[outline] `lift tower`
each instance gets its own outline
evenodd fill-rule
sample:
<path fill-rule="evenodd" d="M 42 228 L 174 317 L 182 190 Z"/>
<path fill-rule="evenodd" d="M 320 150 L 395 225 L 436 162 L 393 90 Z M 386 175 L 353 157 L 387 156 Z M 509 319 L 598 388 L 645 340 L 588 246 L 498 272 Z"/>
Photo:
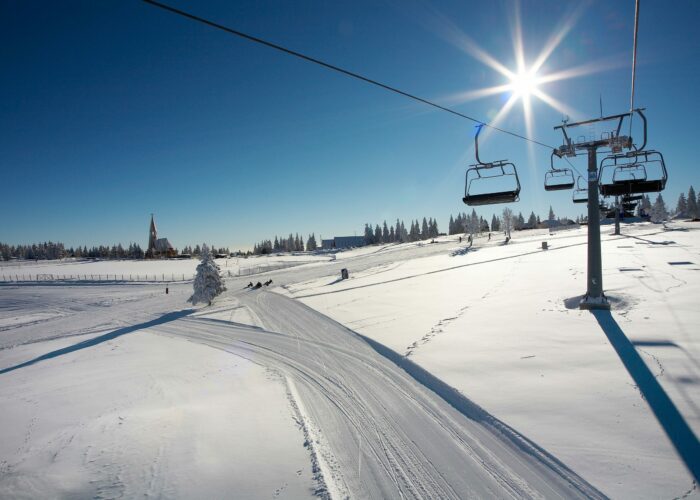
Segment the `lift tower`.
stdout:
<path fill-rule="evenodd" d="M 586 151 L 588 159 L 588 224 L 587 291 L 580 304 L 580 309 L 609 309 L 610 305 L 603 291 L 600 225 L 599 180 L 597 154 L 599 149 L 608 149 L 613 154 L 619 154 L 624 149 L 633 149 L 632 137 L 625 136 L 620 133 L 624 119 L 636 112 L 642 116 L 645 126 L 645 140 L 646 138 L 646 121 L 640 109 L 631 112 L 572 123 L 565 122 L 561 125 L 553 128 L 562 131 L 565 143 L 554 152 L 560 157 L 574 157 Z M 570 137 L 567 131 L 573 128 L 583 126 L 594 126 L 600 122 L 617 122 L 615 130 L 603 132 L 599 135 L 589 136 L 579 136 L 575 141 Z"/>

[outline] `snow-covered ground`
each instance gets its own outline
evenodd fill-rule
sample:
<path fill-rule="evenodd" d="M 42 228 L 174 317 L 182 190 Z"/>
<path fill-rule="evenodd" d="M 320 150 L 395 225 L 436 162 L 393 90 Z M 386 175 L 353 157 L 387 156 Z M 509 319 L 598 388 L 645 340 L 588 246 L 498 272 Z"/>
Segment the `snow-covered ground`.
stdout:
<path fill-rule="evenodd" d="M 697 467 L 700 457 L 692 455 L 700 428 L 700 346 L 697 339 L 700 289 L 700 225 L 673 223 L 674 232 L 649 223 L 623 227 L 624 237 L 603 236 L 605 288 L 613 301 L 612 314 L 593 314 L 574 307 L 585 286 L 585 228 L 551 235 L 543 231 L 518 233 L 507 247 L 500 236 L 477 238 L 472 250 L 448 236 L 429 243 L 365 247 L 332 255 L 265 257 L 248 261 L 294 261 L 305 264 L 267 273 L 278 293 L 244 290 L 248 277 L 227 279 L 228 290 L 210 307 L 193 308 L 186 301 L 192 289 L 189 283 L 162 285 L 144 284 L 2 285 L 0 296 L 0 497 L 128 496 L 269 498 L 273 497 L 536 497 L 611 496 L 615 498 L 668 498 L 700 496 L 677 449 L 691 453 L 684 462 Z M 182 273 L 197 261 L 33 263 L 35 273 L 66 274 L 59 266 L 105 266 L 101 273 Z M 680 431 L 679 423 L 690 426 L 675 447 L 663 430 Z M 350 280 L 338 280 L 341 267 L 350 270 Z"/>
<path fill-rule="evenodd" d="M 101 260 L 73 259 L 33 261 L 0 261 L 0 281 L 48 281 L 62 279 L 97 281 L 180 281 L 192 279 L 199 259 L 144 260 Z M 331 254 L 300 254 L 293 253 L 266 256 L 236 257 L 215 259 L 224 276 L 251 275 L 288 267 L 293 267 L 301 265 L 326 262 L 334 258 Z"/>
<path fill-rule="evenodd" d="M 352 274 L 349 280 L 337 282 L 326 277 L 286 286 L 283 291 L 353 329 L 413 360 L 537 442 L 611 496 L 618 498 L 674 498 L 694 488 L 693 481 L 643 397 L 635 381 L 627 372 L 594 314 L 576 309 L 579 294 L 585 290 L 586 229 L 550 235 L 531 235 L 508 244 L 478 241 L 474 249 L 462 252 L 458 246 L 442 255 L 387 264 Z M 700 341 L 698 334 L 700 283 L 700 225 L 676 224 L 677 231 L 664 231 L 661 226 L 645 225 L 623 227 L 624 237 L 604 235 L 604 284 L 613 302 L 612 319 L 628 338 L 697 436 L 700 431 Z M 541 240 L 549 242 L 549 251 L 541 251 Z"/>

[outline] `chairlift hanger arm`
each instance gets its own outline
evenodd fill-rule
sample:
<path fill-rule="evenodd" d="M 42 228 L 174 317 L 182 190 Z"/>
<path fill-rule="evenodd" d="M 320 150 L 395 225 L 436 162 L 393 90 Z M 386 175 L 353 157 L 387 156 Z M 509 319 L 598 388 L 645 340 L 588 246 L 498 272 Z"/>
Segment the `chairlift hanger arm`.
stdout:
<path fill-rule="evenodd" d="M 641 108 L 635 110 L 640 117 L 641 117 L 643 124 L 643 144 L 636 150 L 640 151 L 645 149 L 647 141 L 647 121 L 646 117 L 643 112 L 645 108 Z"/>
<path fill-rule="evenodd" d="M 630 112 L 603 117 L 586 120 L 579 122 L 572 123 L 568 123 L 564 125 L 559 125 L 554 127 L 554 130 L 560 129 L 564 131 L 566 137 L 565 128 L 580 126 L 598 122 L 609 121 L 615 119 L 623 119 L 629 116 L 634 112 L 638 112 L 643 110 L 646 108 L 640 108 L 634 110 Z"/>
<path fill-rule="evenodd" d="M 479 124 L 476 126 L 477 130 L 475 136 L 475 154 L 477 163 L 483 165 L 483 163 L 480 159 L 479 154 L 479 149 L 478 140 L 479 134 L 480 134 L 483 127 L 483 124 Z"/>

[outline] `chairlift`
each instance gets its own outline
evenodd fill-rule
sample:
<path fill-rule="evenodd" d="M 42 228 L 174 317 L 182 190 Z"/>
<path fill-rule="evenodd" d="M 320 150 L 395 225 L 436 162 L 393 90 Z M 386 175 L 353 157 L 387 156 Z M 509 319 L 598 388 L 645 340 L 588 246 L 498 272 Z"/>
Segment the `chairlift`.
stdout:
<path fill-rule="evenodd" d="M 553 150 L 551 157 L 551 166 L 549 171 L 545 173 L 544 189 L 547 191 L 555 191 L 572 189 L 575 185 L 575 181 L 573 173 L 570 169 L 566 168 L 560 169 L 555 169 L 553 159 L 556 154 Z"/>
<path fill-rule="evenodd" d="M 588 203 L 588 187 L 582 188 L 580 186 L 580 182 L 583 178 L 579 176 L 576 182 L 576 187 L 572 194 L 572 199 L 573 203 Z"/>
<path fill-rule="evenodd" d="M 463 201 L 466 205 L 473 206 L 515 202 L 519 201 L 519 193 L 521 188 L 516 168 L 514 164 L 505 160 L 500 160 L 493 162 L 485 163 L 480 160 L 478 146 L 478 137 L 484 125 L 479 123 L 475 137 L 475 154 L 477 163 L 467 169 L 465 177 L 465 190 Z M 498 177 L 509 182 L 511 189 L 488 190 L 481 193 L 481 188 L 488 188 Z"/>
<path fill-rule="evenodd" d="M 668 176 L 663 157 L 660 152 L 653 150 L 639 150 L 610 156 L 602 160 L 599 173 L 599 184 L 601 196 L 622 196 L 655 192 L 659 192 L 665 189 Z"/>

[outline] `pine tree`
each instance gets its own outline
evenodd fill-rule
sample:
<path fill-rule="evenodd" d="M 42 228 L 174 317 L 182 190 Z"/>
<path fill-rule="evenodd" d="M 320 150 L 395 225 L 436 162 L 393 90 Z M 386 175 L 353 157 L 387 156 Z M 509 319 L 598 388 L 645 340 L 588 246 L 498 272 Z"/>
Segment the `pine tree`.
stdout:
<path fill-rule="evenodd" d="M 654 222 L 660 222 L 668 218 L 668 214 L 666 206 L 661 194 L 659 193 L 655 202 L 651 210 L 651 220 Z"/>
<path fill-rule="evenodd" d="M 429 238 L 429 231 L 427 221 L 425 217 L 424 217 L 422 222 L 421 229 L 420 238 L 424 240 L 425 239 Z"/>
<path fill-rule="evenodd" d="M 389 243 L 390 241 L 389 236 L 389 231 L 388 226 L 386 220 L 383 222 L 382 237 L 382 243 Z"/>
<path fill-rule="evenodd" d="M 531 212 L 530 217 L 529 215 L 528 221 L 527 223 L 529 228 L 533 228 L 537 227 L 537 219 L 534 213 L 535 212 Z"/>
<path fill-rule="evenodd" d="M 374 242 L 377 243 L 381 243 L 382 239 L 381 237 L 382 235 L 381 229 L 379 225 L 377 224 L 375 228 L 374 235 Z"/>
<path fill-rule="evenodd" d="M 451 235 L 455 234 L 454 225 L 455 225 L 454 220 L 452 215 L 450 215 L 450 217 L 448 225 L 448 234 Z"/>
<path fill-rule="evenodd" d="M 693 186 L 690 186 L 688 193 L 687 200 L 687 210 L 689 218 L 696 218 L 700 217 L 699 207 L 700 203 L 700 197 L 696 197 L 696 194 Z"/>
<path fill-rule="evenodd" d="M 197 266 L 195 279 L 193 284 L 194 292 L 189 300 L 194 304 L 201 302 L 206 302 L 210 305 L 215 297 L 226 290 L 219 272 L 219 266 L 215 263 L 208 246 L 204 244 L 201 250 L 201 263 Z"/>
<path fill-rule="evenodd" d="M 390 242 L 395 242 L 396 240 L 394 227 L 392 226 L 391 225 L 389 232 L 389 238 Z"/>
<path fill-rule="evenodd" d="M 306 246 L 307 251 L 313 251 L 317 250 L 317 244 L 314 233 L 312 233 L 308 238 Z"/>
<path fill-rule="evenodd" d="M 687 215 L 688 207 L 688 205 L 684 193 L 681 193 L 678 199 L 676 210 L 676 213 L 683 216 L 683 215 Z"/>
<path fill-rule="evenodd" d="M 493 213 L 491 224 L 491 231 L 500 231 L 501 227 L 500 221 L 498 217 L 494 214 Z"/>
<path fill-rule="evenodd" d="M 556 219 L 554 212 L 551 205 L 550 205 L 548 217 L 549 222 L 550 221 L 552 221 Z"/>

